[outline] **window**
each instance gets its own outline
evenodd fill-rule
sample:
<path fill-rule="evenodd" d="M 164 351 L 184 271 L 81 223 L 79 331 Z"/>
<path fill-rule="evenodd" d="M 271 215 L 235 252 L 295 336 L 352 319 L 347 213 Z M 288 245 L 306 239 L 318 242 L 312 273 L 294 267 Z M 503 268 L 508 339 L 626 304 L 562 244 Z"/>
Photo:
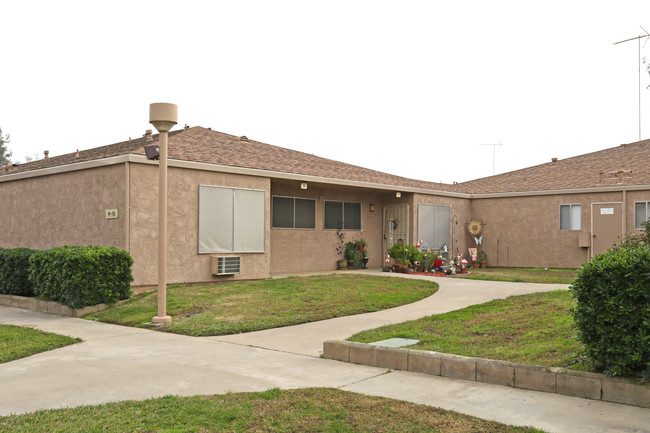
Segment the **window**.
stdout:
<path fill-rule="evenodd" d="M 642 224 L 650 218 L 650 202 L 635 202 L 635 219 L 634 228 L 637 230 L 643 230 Z"/>
<path fill-rule="evenodd" d="M 349 230 L 361 230 L 361 203 L 353 202 L 325 201 L 324 206 L 325 211 L 324 220 L 324 228 L 334 230 L 338 229 Z"/>
<path fill-rule="evenodd" d="M 560 230 L 581 230 L 581 204 L 568 204 L 566 205 L 560 205 Z"/>
<path fill-rule="evenodd" d="M 199 253 L 226 253 L 265 252 L 265 191 L 211 186 L 199 186 Z"/>
<path fill-rule="evenodd" d="M 309 199 L 286 197 L 274 196 L 272 199 L 272 228 L 279 228 L 315 229 L 315 211 L 316 203 L 314 199 Z"/>
<path fill-rule="evenodd" d="M 418 207 L 418 239 L 423 241 L 430 249 L 441 249 L 443 245 L 450 245 L 449 239 L 450 233 L 450 208 L 447 206 L 427 205 L 421 204 Z"/>

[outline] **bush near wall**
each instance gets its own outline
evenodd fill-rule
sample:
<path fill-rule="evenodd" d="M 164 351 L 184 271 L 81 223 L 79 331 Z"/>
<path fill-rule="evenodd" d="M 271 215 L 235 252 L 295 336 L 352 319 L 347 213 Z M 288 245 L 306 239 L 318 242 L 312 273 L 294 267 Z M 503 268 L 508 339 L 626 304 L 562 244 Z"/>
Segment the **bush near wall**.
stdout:
<path fill-rule="evenodd" d="M 573 311 L 579 339 L 585 346 L 586 354 L 596 367 L 613 376 L 629 376 L 646 370 L 650 373 L 650 246 L 638 245 L 630 248 L 612 249 L 605 253 L 597 256 L 580 268 L 571 289 L 577 305 Z"/>
<path fill-rule="evenodd" d="M 34 296 L 33 286 L 29 280 L 29 275 L 30 257 L 37 251 L 25 248 L 7 249 L 0 248 L 0 294 L 7 294 L 25 296 Z"/>
<path fill-rule="evenodd" d="M 131 271 L 133 260 L 128 252 L 113 247 L 93 246 L 87 247 L 66 246 L 37 252 L 33 254 L 30 260 L 30 280 L 34 286 L 35 295 L 43 295 L 53 301 L 59 302 L 72 308 L 82 308 L 89 305 L 95 305 L 103 303 L 110 303 L 129 298 L 131 294 L 130 284 L 133 279 Z"/>

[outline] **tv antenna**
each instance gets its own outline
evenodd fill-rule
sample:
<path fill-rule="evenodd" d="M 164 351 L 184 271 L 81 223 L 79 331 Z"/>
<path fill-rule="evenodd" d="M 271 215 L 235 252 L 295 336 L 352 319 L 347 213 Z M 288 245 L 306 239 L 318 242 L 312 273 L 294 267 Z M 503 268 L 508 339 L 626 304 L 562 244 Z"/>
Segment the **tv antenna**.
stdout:
<path fill-rule="evenodd" d="M 639 141 L 641 141 L 641 58 L 640 53 L 641 47 L 640 43 L 641 39 L 645 38 L 644 47 L 650 37 L 650 33 L 641 26 L 640 26 L 642 30 L 647 34 L 641 35 L 631 38 L 614 43 L 614 45 L 630 41 L 637 40 L 638 44 L 638 70 L 639 92 L 638 100 L 639 110 Z"/>
<path fill-rule="evenodd" d="M 499 140 L 496 141 L 499 141 L 497 144 L 480 144 L 478 145 L 493 146 L 493 176 L 495 173 L 495 169 L 496 151 L 496 147 L 498 146 L 502 146 L 502 144 Z"/>

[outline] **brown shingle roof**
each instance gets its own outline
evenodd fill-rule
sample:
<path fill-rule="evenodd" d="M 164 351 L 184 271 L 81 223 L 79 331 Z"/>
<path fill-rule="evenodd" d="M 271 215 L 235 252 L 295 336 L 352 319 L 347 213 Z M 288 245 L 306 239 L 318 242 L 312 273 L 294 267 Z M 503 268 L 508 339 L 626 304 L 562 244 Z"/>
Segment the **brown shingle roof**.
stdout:
<path fill-rule="evenodd" d="M 497 193 L 554 190 L 625 185 L 650 185 L 650 139 L 565 159 L 519 170 L 466 182 L 456 185 L 459 191 L 475 193 Z"/>
<path fill-rule="evenodd" d="M 192 128 L 169 132 L 169 159 L 190 161 L 295 174 L 396 186 L 419 188 L 441 191 L 454 191 L 455 185 L 422 181 L 402 177 L 332 160 L 301 152 L 246 139 L 200 127 Z M 21 172 L 128 154 L 144 155 L 145 137 L 79 152 L 79 158 L 73 153 L 20 165 L 12 173 Z M 157 141 L 158 135 L 153 138 Z"/>
<path fill-rule="evenodd" d="M 453 185 L 415 180 L 336 161 L 297 151 L 250 140 L 200 127 L 194 127 L 169 132 L 169 158 L 173 159 L 271 171 L 387 185 L 427 189 L 432 191 L 461 192 L 478 194 L 554 190 L 623 185 L 650 185 L 650 139 L 510 172 Z M 129 154 L 144 155 L 145 136 L 136 139 L 96 148 L 63 155 L 19 165 L 10 174 Z M 158 141 L 158 135 L 153 135 L 154 140 Z M 9 174 L 1 171 L 0 175 Z"/>

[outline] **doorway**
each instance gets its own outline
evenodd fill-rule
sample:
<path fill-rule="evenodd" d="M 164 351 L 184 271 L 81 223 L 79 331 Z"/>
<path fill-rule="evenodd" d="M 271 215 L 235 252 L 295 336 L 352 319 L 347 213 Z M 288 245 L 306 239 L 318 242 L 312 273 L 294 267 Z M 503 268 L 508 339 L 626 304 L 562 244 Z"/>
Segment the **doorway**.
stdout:
<path fill-rule="evenodd" d="M 398 205 L 383 205 L 383 214 L 384 220 L 383 225 L 384 229 L 383 238 L 383 253 L 386 254 L 386 250 L 396 243 L 402 242 L 405 245 L 409 243 L 409 204 L 400 204 Z"/>
<path fill-rule="evenodd" d="M 615 244 L 623 235 L 623 224 L 622 203 L 617 202 L 611 203 L 592 203 L 592 257 L 605 252 Z"/>

